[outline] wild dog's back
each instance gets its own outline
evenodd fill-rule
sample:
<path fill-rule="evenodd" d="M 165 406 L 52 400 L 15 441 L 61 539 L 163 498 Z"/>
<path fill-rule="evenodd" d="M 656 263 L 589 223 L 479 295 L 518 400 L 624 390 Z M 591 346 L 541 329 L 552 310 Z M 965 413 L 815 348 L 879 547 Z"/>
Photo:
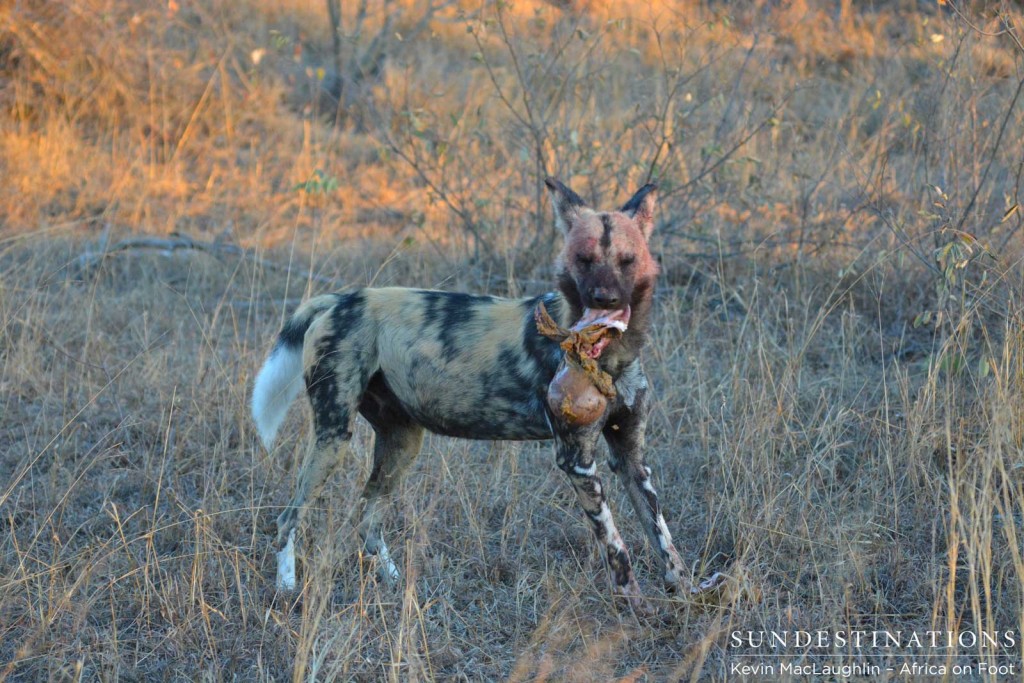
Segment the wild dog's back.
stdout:
<path fill-rule="evenodd" d="M 357 391 L 377 400 L 396 401 L 410 417 L 431 431 L 444 435 L 478 439 L 543 439 L 551 436 L 544 413 L 544 392 L 555 372 L 562 353 L 556 344 L 538 334 L 532 313 L 540 301 L 560 320 L 568 311 L 559 293 L 518 300 L 459 293 L 401 288 L 377 288 L 318 297 L 303 304 L 281 330 L 275 346 L 256 379 L 252 401 L 253 414 L 263 443 L 270 449 L 288 408 L 306 382 L 313 404 L 317 399 L 313 384 L 358 384 Z M 340 342 L 360 338 L 368 340 L 352 353 L 337 353 Z"/>
<path fill-rule="evenodd" d="M 383 380 L 413 418 L 431 431 L 451 436 L 481 439 L 539 439 L 551 436 L 544 414 L 544 391 L 556 369 L 561 354 L 557 345 L 538 335 L 532 314 L 542 297 L 516 300 L 426 290 L 390 289 L 367 290 L 367 311 L 378 323 L 378 363 Z M 544 295 L 545 304 L 560 316 L 565 308 L 558 294 Z"/>

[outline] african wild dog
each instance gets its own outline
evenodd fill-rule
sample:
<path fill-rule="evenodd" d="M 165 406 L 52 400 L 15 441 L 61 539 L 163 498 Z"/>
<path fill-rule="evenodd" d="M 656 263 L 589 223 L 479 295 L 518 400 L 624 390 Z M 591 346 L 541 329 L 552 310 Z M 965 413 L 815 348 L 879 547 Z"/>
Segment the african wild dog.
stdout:
<path fill-rule="evenodd" d="M 640 606 L 641 598 L 626 549 L 614 524 L 594 458 L 599 435 L 610 447 L 610 466 L 623 482 L 664 567 L 664 578 L 672 589 L 689 581 L 665 523 L 643 454 L 645 429 L 650 397 L 639 354 L 646 339 L 658 267 L 647 246 L 653 227 L 654 185 L 644 185 L 619 211 L 599 212 L 589 209 L 577 194 L 553 178 L 546 183 L 566 242 L 557 260 L 559 292 L 521 300 L 401 288 L 366 289 L 317 297 L 303 304 L 281 330 L 276 345 L 256 379 L 252 407 L 259 433 L 268 450 L 303 377 L 313 412 L 315 438 L 299 472 L 293 498 L 278 518 L 278 587 L 289 590 L 295 587 L 294 536 L 309 501 L 318 495 L 332 470 L 347 458 L 356 414 L 363 414 L 376 433 L 372 471 L 361 497 L 357 525 L 367 553 L 377 556 L 383 576 L 392 581 L 400 575 L 378 530 L 381 499 L 389 494 L 420 450 L 425 430 L 448 436 L 476 439 L 555 440 L 558 466 L 566 472 L 605 552 L 608 569 L 616 593 Z M 563 354 L 557 343 L 538 334 L 533 315 L 540 301 L 563 328 L 585 317 L 614 317 L 628 324 L 627 330 L 600 353 L 599 363 L 614 379 L 618 395 L 596 424 L 571 428 L 550 412 L 545 396 Z"/>

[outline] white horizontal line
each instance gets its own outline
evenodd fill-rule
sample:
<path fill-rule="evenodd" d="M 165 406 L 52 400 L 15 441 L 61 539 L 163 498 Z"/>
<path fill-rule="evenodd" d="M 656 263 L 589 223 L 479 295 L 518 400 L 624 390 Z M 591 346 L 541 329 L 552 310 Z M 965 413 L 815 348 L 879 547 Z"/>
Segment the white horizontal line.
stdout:
<path fill-rule="evenodd" d="M 846 654 L 835 654 L 829 655 L 824 653 L 814 654 L 781 653 L 759 654 L 737 654 L 729 653 L 733 657 L 805 657 L 809 658 L 816 657 L 849 657 L 853 658 L 872 657 L 894 657 L 917 658 L 949 658 L 953 659 L 969 657 L 974 657 L 979 659 L 998 658 L 1014 658 L 1018 656 L 1011 654 L 994 654 L 981 657 L 971 654 L 904 654 L 882 653 L 871 654 L 869 653 L 854 655 Z"/>

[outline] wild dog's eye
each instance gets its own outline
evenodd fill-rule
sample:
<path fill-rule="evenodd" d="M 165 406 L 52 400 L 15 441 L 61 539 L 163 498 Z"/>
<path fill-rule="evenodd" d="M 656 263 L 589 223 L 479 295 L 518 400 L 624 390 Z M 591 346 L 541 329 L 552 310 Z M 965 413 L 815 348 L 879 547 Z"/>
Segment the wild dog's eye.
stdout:
<path fill-rule="evenodd" d="M 576 262 L 580 265 L 584 267 L 588 267 L 592 265 L 595 259 L 591 256 L 583 255 L 576 255 Z"/>
<path fill-rule="evenodd" d="M 621 267 L 627 267 L 631 265 L 635 262 L 635 255 L 626 255 L 619 258 L 619 263 Z"/>

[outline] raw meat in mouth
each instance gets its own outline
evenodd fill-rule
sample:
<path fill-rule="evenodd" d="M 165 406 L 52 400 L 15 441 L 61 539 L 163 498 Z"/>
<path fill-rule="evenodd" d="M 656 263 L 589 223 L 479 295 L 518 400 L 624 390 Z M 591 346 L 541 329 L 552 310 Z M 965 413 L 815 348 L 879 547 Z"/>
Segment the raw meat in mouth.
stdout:
<path fill-rule="evenodd" d="M 604 330 L 616 330 L 621 333 L 627 331 L 631 310 L 628 306 L 624 309 L 613 310 L 585 308 L 581 317 L 572 327 L 570 331 L 588 336 L 599 336 L 586 351 L 587 356 L 595 359 L 599 357 L 603 351 L 613 339 L 613 335 L 603 334 Z"/>

